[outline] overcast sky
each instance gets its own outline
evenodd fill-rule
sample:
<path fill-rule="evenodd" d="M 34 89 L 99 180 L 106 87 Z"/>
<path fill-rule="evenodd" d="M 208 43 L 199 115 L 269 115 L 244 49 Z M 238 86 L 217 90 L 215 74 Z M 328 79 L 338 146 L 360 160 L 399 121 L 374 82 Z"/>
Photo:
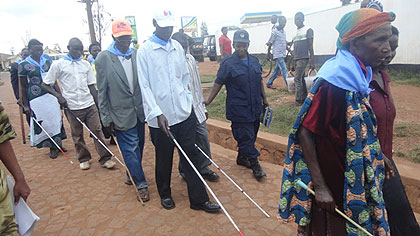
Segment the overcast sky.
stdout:
<path fill-rule="evenodd" d="M 225 25 L 239 25 L 241 16 L 246 13 L 259 12 L 282 11 L 286 17 L 291 17 L 298 11 L 309 13 L 342 5 L 339 0 L 269 0 L 255 1 L 251 0 L 243 1 L 215 0 L 207 1 L 161 0 L 155 2 L 136 0 L 99 0 L 114 19 L 123 18 L 128 15 L 134 15 L 136 18 L 138 35 L 140 42 L 149 37 L 153 31 L 152 21 L 154 13 L 158 10 L 168 9 L 180 20 L 180 16 L 197 16 L 199 25 L 204 21 L 207 25 L 211 35 Z M 0 20 L 2 35 L 0 39 L 0 53 L 10 53 L 11 48 L 15 48 L 15 54 L 19 52 L 24 45 L 22 39 L 27 37 L 36 38 L 52 49 L 57 42 L 63 50 L 71 37 L 80 37 L 87 48 L 89 42 L 88 27 L 86 23 L 86 17 L 85 4 L 80 3 L 76 0 L 7 0 L 1 1 L 0 12 Z M 111 30 L 110 27 L 103 43 L 103 49 L 111 42 Z"/>

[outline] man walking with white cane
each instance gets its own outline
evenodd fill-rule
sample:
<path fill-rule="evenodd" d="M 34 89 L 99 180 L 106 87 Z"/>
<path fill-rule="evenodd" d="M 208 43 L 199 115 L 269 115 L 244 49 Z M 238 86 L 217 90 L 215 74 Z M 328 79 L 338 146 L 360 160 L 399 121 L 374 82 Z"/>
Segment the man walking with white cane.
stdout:
<path fill-rule="evenodd" d="M 81 121 L 85 122 L 95 135 L 104 143 L 105 138 L 102 132 L 98 111 L 95 104 L 94 99 L 97 100 L 97 93 L 94 85 L 96 82 L 92 69 L 87 61 L 82 60 L 81 57 L 83 50 L 83 45 L 79 38 L 72 38 L 68 44 L 69 53 L 54 63 L 43 82 L 42 87 L 49 93 L 57 97 L 58 101 L 63 108 L 67 108 L 73 112 Z M 76 150 L 77 156 L 80 163 L 80 169 L 85 170 L 90 169 L 90 163 L 91 155 L 84 140 L 83 133 L 83 126 L 73 115 L 66 111 L 66 115 L 71 127 L 71 131 Z M 111 160 L 111 154 L 96 140 L 94 139 L 95 147 L 100 157 L 99 162 L 104 168 L 111 169 L 117 164 Z M 58 78 L 63 91 L 63 96 L 51 87 Z"/>
<path fill-rule="evenodd" d="M 162 205 L 165 209 L 173 209 L 175 204 L 172 198 L 170 185 L 174 145 L 169 138 L 169 128 L 195 166 L 197 164 L 198 152 L 194 145 L 197 119 L 193 111 L 191 92 L 189 88 L 190 77 L 182 47 L 178 42 L 170 39 L 176 20 L 170 11 L 161 11 L 156 14 L 153 20 L 153 24 L 156 30 L 152 37 L 140 47 L 137 56 L 137 65 L 139 82 L 142 93 L 145 114 L 155 148 L 156 162 L 156 182 Z M 210 202 L 204 185 L 184 157 L 180 155 L 181 165 L 185 174 L 190 202 L 190 208 L 197 210 L 203 210 L 207 212 L 220 212 L 220 205 Z"/>
<path fill-rule="evenodd" d="M 104 125 L 108 130 L 110 134 L 114 132 L 122 154 L 126 164 L 131 174 L 141 198 L 145 202 L 149 200 L 148 186 L 142 166 L 142 160 L 145 136 L 144 112 L 142 102 L 142 96 L 138 82 L 136 57 L 138 49 L 130 48 L 133 32 L 128 21 L 124 20 L 115 20 L 112 25 L 112 31 L 113 43 L 109 46 L 107 50 L 101 52 L 96 58 L 95 63 L 97 74 L 98 95 L 100 116 Z M 125 182 L 130 184 L 130 181 Z"/>

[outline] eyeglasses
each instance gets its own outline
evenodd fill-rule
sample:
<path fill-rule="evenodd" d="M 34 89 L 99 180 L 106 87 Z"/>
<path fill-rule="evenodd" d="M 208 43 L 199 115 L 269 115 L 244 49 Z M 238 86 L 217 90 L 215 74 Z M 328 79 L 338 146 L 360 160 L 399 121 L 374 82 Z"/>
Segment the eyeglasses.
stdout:
<path fill-rule="evenodd" d="M 122 39 L 116 38 L 115 40 L 120 43 L 126 43 L 131 44 L 133 40 L 131 39 L 133 38 L 127 39 Z"/>

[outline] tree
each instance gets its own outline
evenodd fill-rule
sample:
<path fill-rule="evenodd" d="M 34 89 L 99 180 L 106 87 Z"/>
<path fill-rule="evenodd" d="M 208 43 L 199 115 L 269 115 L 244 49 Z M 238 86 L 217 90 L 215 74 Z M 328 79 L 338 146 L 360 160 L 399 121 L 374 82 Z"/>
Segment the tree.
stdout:
<path fill-rule="evenodd" d="M 31 39 L 31 32 L 30 30 L 26 30 L 25 33 L 25 35 L 20 37 L 22 38 L 21 39 L 24 45 L 24 47 L 26 47 Z"/>
<path fill-rule="evenodd" d="M 98 41 L 101 45 L 104 36 L 111 24 L 113 20 L 113 19 L 110 13 L 104 10 L 104 6 L 103 4 L 99 4 L 99 0 L 96 0 L 96 3 L 93 8 L 93 18 L 95 30 L 95 34 Z"/>
<path fill-rule="evenodd" d="M 201 37 L 204 37 L 208 35 L 208 28 L 205 22 L 202 22 L 200 29 L 201 31 Z"/>
<path fill-rule="evenodd" d="M 104 5 L 99 3 L 99 0 L 81 0 L 84 2 L 88 1 L 92 1 L 91 10 L 92 17 L 92 21 L 94 32 L 93 31 L 95 41 L 101 44 L 102 42 L 103 37 L 111 24 L 113 20 L 113 19 L 110 13 L 104 10 Z M 86 19 L 82 21 L 87 24 L 89 23 Z M 93 43 L 92 38 L 92 34 L 91 36 L 91 40 Z"/>
<path fill-rule="evenodd" d="M 87 4 L 86 5 L 87 17 L 88 20 L 87 20 L 89 28 L 89 32 L 91 41 L 91 43 L 96 42 L 96 38 L 95 35 L 93 19 L 92 10 L 92 6 L 95 1 L 96 0 L 78 0 L 78 2 Z"/>

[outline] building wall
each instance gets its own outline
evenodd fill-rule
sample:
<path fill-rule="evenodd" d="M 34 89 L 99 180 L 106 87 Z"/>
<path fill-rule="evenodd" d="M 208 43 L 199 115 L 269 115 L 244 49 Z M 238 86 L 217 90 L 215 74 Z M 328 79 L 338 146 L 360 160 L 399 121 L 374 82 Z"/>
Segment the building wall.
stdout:
<path fill-rule="evenodd" d="M 385 10 L 395 12 L 397 16 L 393 25 L 399 29 L 400 35 L 399 47 L 395 58 L 392 64 L 420 64 L 420 27 L 416 26 L 416 22 L 420 22 L 420 15 L 417 13 L 420 8 L 420 0 L 401 0 L 397 1 L 393 0 L 382 0 Z M 359 3 L 345 6 L 305 15 L 305 24 L 314 30 L 314 47 L 315 55 L 333 55 L 336 50 L 336 41 L 339 33 L 334 29 L 342 16 L 348 12 L 359 8 Z M 250 45 L 249 52 L 253 54 L 261 54 L 266 53 L 267 49 L 266 43 L 269 39 L 272 25 L 271 23 L 260 23 L 262 24 L 241 25 L 245 29 L 250 33 Z M 287 23 L 285 28 L 288 41 L 291 41 L 296 31 L 296 27 L 293 18 L 288 18 Z"/>

